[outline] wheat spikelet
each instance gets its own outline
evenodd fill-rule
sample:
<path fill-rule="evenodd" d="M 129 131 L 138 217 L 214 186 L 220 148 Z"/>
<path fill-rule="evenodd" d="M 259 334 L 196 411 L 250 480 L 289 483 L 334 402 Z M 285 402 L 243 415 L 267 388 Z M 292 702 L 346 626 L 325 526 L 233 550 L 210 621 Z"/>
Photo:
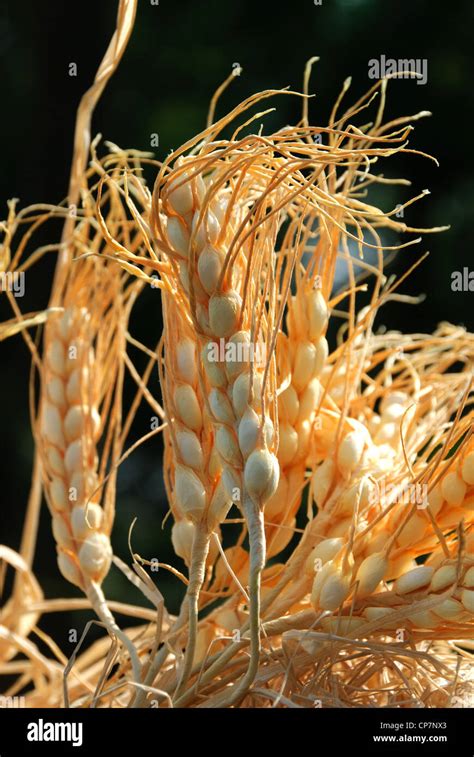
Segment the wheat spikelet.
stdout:
<path fill-rule="evenodd" d="M 62 270 L 59 288 L 45 327 L 42 363 L 39 364 L 41 383 L 38 417 L 34 425 L 35 440 L 41 457 L 44 493 L 52 516 L 52 528 L 57 547 L 59 568 L 64 577 L 83 591 L 112 635 L 123 642 L 129 652 L 136 681 L 140 676 L 140 665 L 135 647 L 118 626 L 106 602 L 101 585 L 109 570 L 113 553 L 110 541 L 115 509 L 115 482 L 124 439 L 122 431 L 122 391 L 124 379 L 127 326 L 130 310 L 141 285 L 129 282 L 118 266 L 105 258 L 113 246 L 110 238 L 101 234 L 102 223 L 95 222 L 94 213 L 98 212 L 101 222 L 105 213 L 118 240 L 124 237 L 135 252 L 140 250 L 141 234 L 130 235 L 120 191 L 128 156 L 117 148 L 101 161 L 97 158 L 95 142 L 92 149 L 93 165 L 84 177 L 83 202 L 71 240 L 72 249 L 79 259 L 71 262 L 69 273 Z M 105 176 L 104 166 L 108 166 L 110 179 L 117 182 L 105 193 L 101 187 Z M 99 188 L 96 208 L 91 193 Z M 103 259 L 96 257 L 99 251 L 105 254 Z"/>
<path fill-rule="evenodd" d="M 110 568 L 111 552 L 109 537 L 111 520 L 107 523 L 99 503 L 89 500 L 98 487 L 98 458 L 96 445 L 101 431 L 101 417 L 98 408 L 103 399 L 101 383 L 103 379 L 100 363 L 104 360 L 103 356 L 97 356 L 94 351 L 94 330 L 89 309 L 76 305 L 66 309 L 62 317 L 52 319 L 47 325 L 45 339 L 44 395 L 38 438 L 44 454 L 45 485 L 53 520 L 53 531 L 58 545 L 58 565 L 67 579 L 84 590 L 89 580 L 101 582 Z M 77 299 L 71 292 L 71 302 Z"/>
<path fill-rule="evenodd" d="M 260 334 L 270 335 L 273 315 L 259 313 L 260 322 L 255 328 L 255 316 L 243 303 L 246 287 L 251 291 L 260 285 L 249 267 L 245 276 L 229 272 L 219 286 L 219 278 L 225 274 L 226 246 L 225 238 L 219 245 L 218 213 L 222 224 L 229 201 L 218 196 L 201 209 L 205 188 L 201 177 L 191 180 L 186 173 L 180 177 L 179 163 L 177 171 L 169 176 L 163 194 L 164 207 L 178 215 L 167 215 L 165 241 L 179 259 L 179 278 L 175 282 L 189 298 L 189 311 L 197 335 L 201 356 L 199 363 L 200 381 L 206 394 L 202 414 L 213 429 L 208 459 L 214 447 L 220 459 L 219 465 L 213 464 L 220 489 L 214 502 L 206 502 L 205 489 L 197 497 L 200 486 L 191 468 L 204 469 L 201 446 L 195 444 L 197 457 L 186 459 L 183 443 L 188 441 L 175 431 L 177 457 L 181 459 L 175 475 L 175 496 L 182 509 L 186 509 L 185 500 L 193 490 L 193 506 L 200 509 L 189 514 L 196 521 L 217 504 L 219 509 L 213 517 L 218 521 L 223 519 L 237 490 L 249 528 L 254 565 L 251 581 L 256 587 L 264 564 L 263 526 L 262 507 L 276 486 L 278 478 L 276 458 L 267 448 L 272 445 L 273 431 L 271 419 L 261 413 L 266 398 L 261 396 L 265 365 L 251 365 L 248 355 L 241 352 L 261 340 Z M 260 249 L 253 248 L 255 268 L 261 272 L 269 255 L 271 237 Z M 230 348 L 237 352 L 225 363 L 218 352 Z M 242 687 L 244 691 L 255 673 L 253 662 Z M 218 173 L 215 169 L 213 179 L 218 188 Z M 162 222 L 158 214 L 156 223 L 159 231 Z M 232 233 L 232 224 L 227 223 L 226 232 Z M 254 621 L 254 633 L 258 638 L 258 628 Z M 253 587 L 254 605 L 258 595 Z M 260 484 L 262 474 L 266 483 Z M 234 180 L 238 186 L 238 173 Z"/>

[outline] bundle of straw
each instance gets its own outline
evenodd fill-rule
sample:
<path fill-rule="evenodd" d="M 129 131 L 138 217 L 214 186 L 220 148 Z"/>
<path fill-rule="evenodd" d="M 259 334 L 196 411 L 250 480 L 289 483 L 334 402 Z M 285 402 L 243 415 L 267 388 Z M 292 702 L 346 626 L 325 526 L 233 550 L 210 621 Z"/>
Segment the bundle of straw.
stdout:
<path fill-rule="evenodd" d="M 17 588 L 2 614 L 0 672 L 20 675 L 11 692 L 35 682 L 27 702 L 58 706 L 64 667 L 65 701 L 79 706 L 180 707 L 449 706 L 454 697 L 470 695 L 466 675 L 474 613 L 474 464 L 472 392 L 473 338 L 466 330 L 443 322 L 433 334 L 408 334 L 374 329 L 375 317 L 386 302 L 414 303 L 399 290 L 418 260 L 398 280 L 384 273 L 384 258 L 419 242 L 418 234 L 447 228 L 418 229 L 399 220 L 400 206 L 386 213 L 367 201 L 371 186 L 388 181 L 376 172 L 377 160 L 402 153 L 425 155 L 408 146 L 413 123 L 426 112 L 384 123 L 386 78 L 342 112 L 347 80 L 325 127 L 309 125 L 307 96 L 313 58 L 306 66 L 303 93 L 269 90 L 250 97 L 224 117 L 214 120 L 218 96 L 234 77 L 227 79 L 212 100 L 206 128 L 158 165 L 145 154 L 115 148 L 100 160 L 93 142 L 89 169 L 78 134 L 89 135 L 90 103 L 80 112 L 70 194 L 80 206 L 75 220 L 62 208 L 36 208 L 18 213 L 11 203 L 0 266 L 14 270 L 32 266 L 46 250 L 37 250 L 23 263 L 24 242 L 49 215 L 66 216 L 56 276 L 46 310 L 23 317 L 13 299 L 14 318 L 1 327 L 0 336 L 23 335 L 42 380 L 39 404 L 32 400 L 37 461 L 21 556 L 2 546 L 0 557 L 17 571 Z M 160 564 L 187 585 L 177 617 L 168 616 L 162 594 L 144 568 L 150 562 L 133 552 L 131 569 L 112 552 L 111 532 L 116 505 L 116 476 L 121 463 L 141 442 L 164 430 L 164 479 L 172 519 L 171 544 L 185 567 Z M 50 607 L 30 569 L 41 488 L 50 509 L 60 572 L 86 595 L 73 606 L 93 608 L 113 641 L 108 650 L 106 637 L 68 662 L 46 660 L 29 637 Z M 144 347 L 128 333 L 129 315 L 146 282 L 161 290 L 163 333 L 156 333 L 157 349 Z M 252 108 L 277 95 L 302 98 L 302 120 L 268 135 L 252 132 Z M 154 606 L 152 610 L 107 601 L 101 585 L 113 561 Z M 117 33 L 88 100 L 95 100 L 122 53 L 133 22 L 134 5 L 122 2 Z M 144 399 L 164 423 L 123 452 L 134 414 Z M 123 388 L 127 372 L 139 389 L 123 423 Z M 119 628 L 113 609 L 147 622 L 131 631 Z M 131 343 L 150 358 L 141 376 L 127 352 Z M 141 168 L 146 161 L 158 168 L 153 192 L 148 191 Z M 45 322 L 42 355 L 27 330 Z M 156 364 L 162 396 L 156 399 L 146 384 Z M 343 260 L 348 280 L 341 290 L 335 288 L 336 263 Z M 31 226 L 11 254 L 20 225 L 29 218 Z M 410 235 L 408 241 L 387 245 L 388 232 Z M 343 320 L 334 345 L 327 334 L 337 319 Z M 371 122 L 357 123 L 378 100 Z M 403 203 L 406 209 L 424 193 Z"/>

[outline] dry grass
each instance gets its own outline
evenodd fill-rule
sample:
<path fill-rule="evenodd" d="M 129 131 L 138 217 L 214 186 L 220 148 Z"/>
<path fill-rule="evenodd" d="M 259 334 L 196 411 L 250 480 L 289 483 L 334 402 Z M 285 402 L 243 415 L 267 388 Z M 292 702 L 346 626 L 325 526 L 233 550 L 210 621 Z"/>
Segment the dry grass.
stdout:
<path fill-rule="evenodd" d="M 312 62 L 306 68 L 303 94 L 273 91 L 256 94 L 216 121 L 217 91 L 205 130 L 158 165 L 147 155 L 114 147 L 101 158 L 94 143 L 86 166 L 92 108 L 120 58 L 133 24 L 134 3 L 120 3 L 118 30 L 93 87 L 80 106 L 68 203 L 59 208 L 39 206 L 18 211 L 12 202 L 3 228 L 1 271 L 26 271 L 48 252 L 58 252 L 57 273 L 45 311 L 23 315 L 7 291 L 14 317 L 0 327 L 0 339 L 22 334 L 40 378 L 40 397 L 32 374 L 30 400 L 36 456 L 20 554 L 0 546 L 0 560 L 16 572 L 15 589 L 0 615 L 0 674 L 16 676 L 6 695 L 27 691 L 28 706 L 197 707 L 447 707 L 473 696 L 469 673 L 474 607 L 474 450 L 472 436 L 473 336 L 445 322 L 431 335 L 375 331 L 375 316 L 387 301 L 410 302 L 402 293 L 403 281 L 420 259 L 398 281 L 384 273 L 384 258 L 419 242 L 418 234 L 444 230 L 409 227 L 395 214 L 367 203 L 371 186 L 389 181 L 376 172 L 378 159 L 415 151 L 408 144 L 413 123 L 425 113 L 384 123 L 385 79 L 344 111 L 345 85 L 326 127 L 309 126 L 307 90 Z M 164 431 L 164 467 L 174 550 L 186 563 L 187 576 L 166 565 L 188 587 L 177 618 L 168 615 L 165 599 L 137 554 L 130 567 L 114 556 L 110 536 L 117 503 L 115 483 L 120 463 L 140 444 Z M 84 592 L 83 600 L 45 599 L 31 568 L 42 492 L 50 509 L 61 573 Z M 91 607 L 104 627 L 104 637 L 69 660 L 40 629 L 43 613 Z M 129 315 L 146 281 L 160 287 L 164 328 L 157 350 L 138 344 L 128 331 Z M 300 97 L 302 121 L 267 135 L 251 128 L 269 98 Z M 113 560 L 151 605 L 150 609 L 107 601 L 100 586 Z M 147 402 L 163 423 L 140 440 L 130 441 L 130 426 L 140 402 Z M 62 242 L 34 250 L 34 231 L 53 216 L 65 219 Z M 141 376 L 127 351 L 130 344 L 148 354 L 149 366 Z M 345 260 L 349 280 L 343 292 L 333 288 L 337 260 Z M 146 385 L 154 367 L 160 378 L 163 408 Z M 145 161 L 157 168 L 153 193 L 146 186 L 140 168 Z M 118 628 L 113 612 L 144 621 L 132 630 Z M 123 389 L 126 378 L 138 385 L 135 400 L 124 408 Z M 342 319 L 336 344 L 327 344 L 329 320 Z M 387 246 L 386 230 L 407 236 L 407 241 Z M 45 323 L 42 349 L 29 331 Z M 34 636 L 46 640 L 51 656 L 40 653 Z M 370 292 L 369 304 L 361 307 L 360 293 Z"/>

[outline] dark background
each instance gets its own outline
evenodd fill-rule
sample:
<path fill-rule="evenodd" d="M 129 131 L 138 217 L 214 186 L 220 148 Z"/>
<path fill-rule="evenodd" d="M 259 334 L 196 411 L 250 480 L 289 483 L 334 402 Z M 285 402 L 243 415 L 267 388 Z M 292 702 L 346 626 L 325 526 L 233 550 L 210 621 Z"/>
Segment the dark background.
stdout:
<path fill-rule="evenodd" d="M 386 187 L 378 201 L 387 210 L 427 187 L 433 194 L 407 211 L 405 221 L 419 227 L 451 224 L 450 232 L 425 236 L 421 245 L 402 252 L 390 269 L 399 274 L 426 249 L 432 254 L 402 288 L 410 294 L 426 293 L 428 299 L 421 306 L 388 305 L 381 321 L 401 331 L 431 331 L 441 319 L 473 327 L 472 294 L 451 292 L 451 272 L 470 265 L 473 239 L 471 213 L 474 196 L 474 172 L 469 111 L 472 107 L 472 35 L 474 8 L 471 0 L 435 4 L 429 0 L 323 0 L 320 7 L 311 0 L 269 1 L 160 0 L 159 5 L 140 0 L 135 29 L 120 67 L 109 84 L 95 114 L 92 131 L 122 146 L 150 150 L 150 134 L 159 133 L 158 160 L 204 127 L 210 97 L 237 61 L 245 70 L 219 102 L 218 116 L 258 89 L 285 87 L 301 88 L 305 61 L 314 54 L 322 58 L 315 67 L 310 90 L 318 95 L 310 104 L 310 123 L 324 125 L 345 78 L 351 74 L 354 83 L 344 102 L 354 101 L 372 84 L 367 75 L 369 59 L 381 56 L 428 59 L 428 83 L 423 87 L 408 79 L 389 83 L 387 116 L 394 117 L 429 109 L 434 115 L 417 123 L 410 145 L 436 156 L 441 167 L 417 156 L 400 156 L 383 167 L 386 175 L 407 177 L 414 183 L 410 189 Z M 34 202 L 59 203 L 67 192 L 75 112 L 81 95 L 90 84 L 114 28 L 117 2 L 12 1 L 0 3 L 0 147 L 0 218 L 6 217 L 6 199 L 18 196 L 21 207 Z M 0 541 L 18 549 L 28 493 L 33 451 L 27 402 L 29 357 L 21 337 L 0 345 L 1 446 Z M 121 469 L 114 546 L 119 556 L 128 561 L 127 530 L 134 515 L 140 516 L 134 534 L 134 549 L 148 558 L 173 559 L 159 529 L 166 510 L 161 474 L 161 442 L 157 438 L 135 453 Z M 35 571 L 47 596 L 71 596 L 79 594 L 58 574 L 48 513 L 43 511 Z M 160 335 L 159 305 L 148 290 L 133 317 L 132 331 L 151 347 Z M 45 306 L 55 259 L 51 255 L 28 279 L 27 293 L 20 305 L 24 311 Z M 41 624 L 67 653 L 67 628 L 82 626 L 89 613 L 45 617 Z M 281 96 L 273 103 L 279 109 L 264 122 L 266 131 L 300 119 L 300 100 Z M 140 597 L 114 569 L 105 583 L 107 597 L 140 603 Z M 175 611 L 181 588 L 176 579 L 162 571 L 157 582 Z M 144 409 L 133 426 L 133 440 L 149 430 L 150 410 Z M 61 229 L 52 229 L 41 243 L 57 241 Z M 78 63 L 78 77 L 67 75 L 70 62 Z M 9 313 L 0 302 L 0 317 Z"/>

